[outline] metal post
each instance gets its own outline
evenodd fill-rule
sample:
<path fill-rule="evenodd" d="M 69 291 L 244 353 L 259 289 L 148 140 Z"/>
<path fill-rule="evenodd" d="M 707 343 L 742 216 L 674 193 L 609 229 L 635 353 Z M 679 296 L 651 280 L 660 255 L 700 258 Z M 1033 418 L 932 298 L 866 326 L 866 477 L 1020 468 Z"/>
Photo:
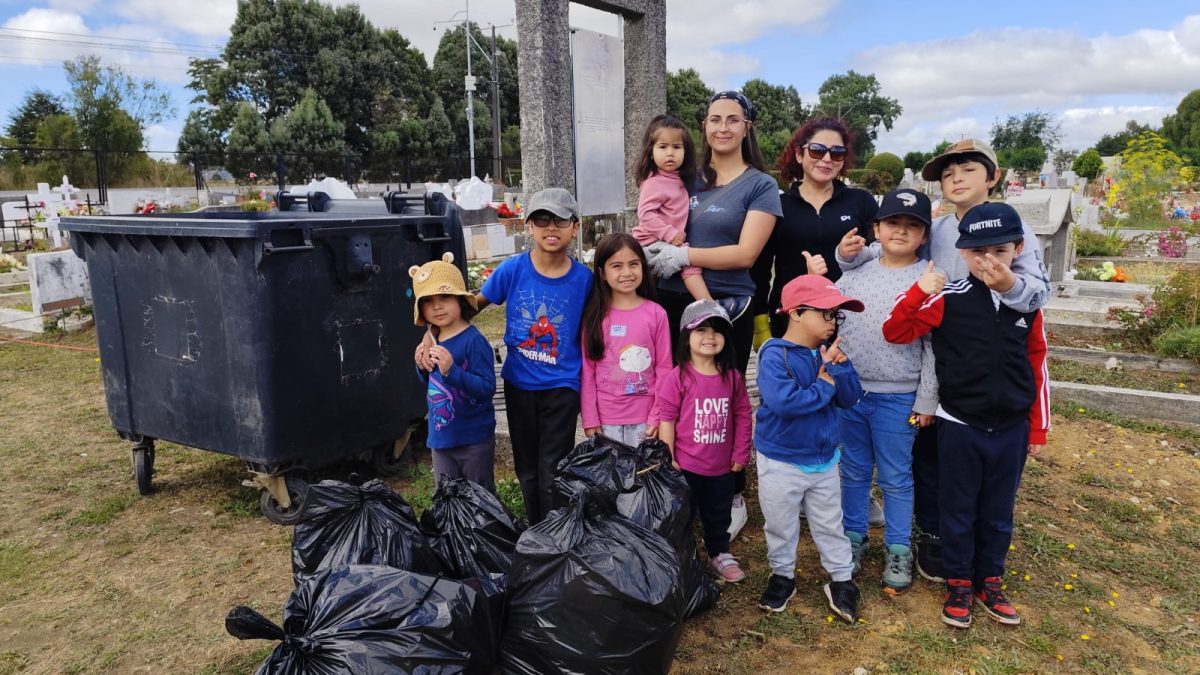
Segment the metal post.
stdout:
<path fill-rule="evenodd" d="M 498 54 L 496 32 L 496 28 L 493 24 L 491 31 L 492 35 L 492 55 L 491 64 L 493 147 L 492 176 L 494 183 L 503 183 L 502 168 L 500 97 Z"/>
<path fill-rule="evenodd" d="M 192 157 L 197 195 L 197 201 L 199 202 L 200 193 L 203 189 L 203 178 L 200 163 L 200 155 L 198 151 L 192 151 Z"/>
<path fill-rule="evenodd" d="M 467 114 L 469 145 L 470 171 L 470 177 L 476 176 L 475 163 L 474 109 L 473 102 L 473 87 L 467 87 L 466 83 L 470 80 L 463 80 L 467 98 Z M 466 39 L 467 59 L 467 78 L 471 78 L 471 40 L 469 14 L 469 0 L 465 4 L 465 12 L 464 31 Z"/>

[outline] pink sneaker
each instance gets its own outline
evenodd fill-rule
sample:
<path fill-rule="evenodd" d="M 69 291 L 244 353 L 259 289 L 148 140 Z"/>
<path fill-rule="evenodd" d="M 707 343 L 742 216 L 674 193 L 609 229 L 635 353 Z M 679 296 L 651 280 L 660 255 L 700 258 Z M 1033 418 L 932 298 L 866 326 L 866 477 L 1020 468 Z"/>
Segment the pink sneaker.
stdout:
<path fill-rule="evenodd" d="M 719 555 L 710 561 L 710 565 L 721 581 L 726 582 L 739 582 L 743 580 L 745 575 L 736 559 L 728 552 Z"/>

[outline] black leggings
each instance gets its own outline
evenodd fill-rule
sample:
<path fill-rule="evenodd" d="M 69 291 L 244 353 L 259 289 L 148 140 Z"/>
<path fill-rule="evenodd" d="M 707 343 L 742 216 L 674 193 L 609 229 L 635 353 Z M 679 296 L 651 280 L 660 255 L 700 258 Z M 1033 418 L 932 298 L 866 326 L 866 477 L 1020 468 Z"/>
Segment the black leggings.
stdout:
<path fill-rule="evenodd" d="M 748 310 L 732 323 L 732 347 L 735 351 L 737 369 L 745 376 L 753 341 L 753 312 Z M 667 313 L 671 333 L 672 353 L 674 355 L 677 346 L 681 316 L 685 307 L 694 300 L 690 294 L 671 291 L 659 287 L 658 292 L 658 301 Z M 745 490 L 746 480 L 746 471 L 734 472 L 734 494 L 740 494 Z"/>

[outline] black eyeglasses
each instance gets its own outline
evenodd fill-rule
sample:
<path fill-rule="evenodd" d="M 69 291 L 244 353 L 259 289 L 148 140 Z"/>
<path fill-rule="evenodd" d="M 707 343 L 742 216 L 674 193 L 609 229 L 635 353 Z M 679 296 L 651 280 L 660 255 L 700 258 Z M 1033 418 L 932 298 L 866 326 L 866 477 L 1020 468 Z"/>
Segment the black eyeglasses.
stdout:
<path fill-rule="evenodd" d="M 820 312 L 824 321 L 829 322 L 835 322 L 839 327 L 844 323 L 846 316 L 842 310 L 834 309 L 820 309 L 800 306 L 795 310 L 799 312 L 810 311 Z"/>
<path fill-rule="evenodd" d="M 571 219 L 564 219 L 548 213 L 538 213 L 531 216 L 529 220 L 536 228 L 545 228 L 553 225 L 559 228 L 568 228 L 574 221 Z"/>
<path fill-rule="evenodd" d="M 844 146 L 839 145 L 829 146 L 819 143 L 813 142 L 805 146 L 805 147 L 810 158 L 818 160 L 823 158 L 827 153 L 832 161 L 840 161 L 844 159 L 848 153 L 848 149 Z"/>

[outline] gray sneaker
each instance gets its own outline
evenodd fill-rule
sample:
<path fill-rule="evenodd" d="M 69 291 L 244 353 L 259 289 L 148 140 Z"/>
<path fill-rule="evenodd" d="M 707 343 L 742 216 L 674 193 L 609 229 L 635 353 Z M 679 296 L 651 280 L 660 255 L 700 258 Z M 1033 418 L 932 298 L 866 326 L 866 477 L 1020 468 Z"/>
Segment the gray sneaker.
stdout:
<path fill-rule="evenodd" d="M 856 532 L 846 531 L 845 535 L 850 540 L 852 552 L 853 569 L 852 574 L 856 576 L 860 570 L 862 558 L 869 545 L 869 541 L 867 537 Z"/>
<path fill-rule="evenodd" d="M 887 547 L 885 554 L 885 563 L 881 581 L 883 592 L 890 595 L 898 595 L 907 590 L 912 585 L 913 553 L 909 546 L 894 544 Z"/>
<path fill-rule="evenodd" d="M 880 528 L 885 526 L 885 518 L 883 508 L 878 498 L 872 495 L 869 502 L 869 506 L 868 523 L 871 528 Z"/>

